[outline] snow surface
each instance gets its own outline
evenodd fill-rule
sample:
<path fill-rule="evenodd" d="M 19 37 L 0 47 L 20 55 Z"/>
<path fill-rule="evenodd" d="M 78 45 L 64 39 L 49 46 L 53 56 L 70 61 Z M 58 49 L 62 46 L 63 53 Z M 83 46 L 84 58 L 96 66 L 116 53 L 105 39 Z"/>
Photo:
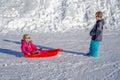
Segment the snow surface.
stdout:
<path fill-rule="evenodd" d="M 50 58 L 30 59 L 24 58 L 20 50 L 20 41 L 24 33 L 12 32 L 11 32 L 4 34 L 0 34 L 0 80 L 120 80 L 120 50 L 120 45 L 119 40 L 120 42 L 120 36 L 119 38 L 120 32 L 118 31 L 104 31 L 104 36 L 103 41 L 100 46 L 100 54 L 98 58 L 89 57 L 85 55 L 88 52 L 89 48 L 90 39 L 88 35 L 89 31 L 90 30 L 80 30 L 78 31 L 74 31 L 62 33 L 61 32 L 53 33 L 45 34 L 47 33 L 30 33 L 32 39 L 35 44 L 39 47 L 41 47 L 45 49 L 54 48 L 61 48 L 64 50 L 63 51 L 59 53 L 59 55 Z"/>
<path fill-rule="evenodd" d="M 105 29 L 112 30 L 120 30 L 120 0 L 0 0 L 0 32 L 6 33 L 12 30 L 13 31 L 18 30 L 22 32 L 23 31 L 42 32 L 62 32 L 79 29 L 87 29 L 92 27 L 95 21 L 95 15 L 96 11 L 103 11 L 104 15 L 104 18 L 106 22 L 105 27 Z"/>
<path fill-rule="evenodd" d="M 120 42 L 119 44 L 120 39 L 119 34 L 120 36 L 120 0 L 0 0 L 0 80 L 120 80 L 120 52 L 119 54 L 120 46 Z M 58 55 L 50 58 L 30 59 L 24 58 L 21 52 L 20 47 L 20 41 L 24 33 L 29 33 L 31 36 L 33 41 L 38 47 L 46 49 L 55 48 L 61 48 L 64 50 Z M 98 10 L 103 11 L 105 21 L 103 41 L 100 46 L 100 54 L 98 58 L 89 57 L 85 55 L 89 49 L 90 40 L 89 35 L 90 28 L 94 26 L 95 20 L 95 14 Z"/>

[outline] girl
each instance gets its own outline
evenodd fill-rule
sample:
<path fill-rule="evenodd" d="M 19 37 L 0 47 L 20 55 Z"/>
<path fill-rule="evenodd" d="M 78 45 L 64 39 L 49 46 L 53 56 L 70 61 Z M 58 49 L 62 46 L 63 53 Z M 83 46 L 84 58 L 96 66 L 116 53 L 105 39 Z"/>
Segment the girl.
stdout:
<path fill-rule="evenodd" d="M 95 16 L 96 14 L 96 22 L 93 28 L 90 32 L 90 36 L 92 36 L 91 43 L 90 44 L 89 53 L 86 55 L 90 55 L 94 57 L 98 57 L 98 50 L 100 43 L 101 40 L 102 42 L 102 38 L 103 30 L 104 20 L 102 19 L 103 15 L 104 14 L 100 11 L 96 12 Z"/>
<path fill-rule="evenodd" d="M 44 50 L 37 48 L 32 42 L 29 35 L 28 34 L 24 34 L 23 37 L 23 39 L 21 41 L 22 46 L 21 44 L 21 50 L 24 54 L 24 57 L 29 58 L 36 58 L 45 57 L 49 57 L 54 56 L 58 54 L 58 52 L 62 51 L 62 49 L 56 49 Z"/>
<path fill-rule="evenodd" d="M 30 38 L 29 34 L 25 34 L 24 33 L 23 38 L 21 41 L 22 46 L 21 44 L 21 50 L 24 54 L 25 55 L 36 54 L 40 53 L 40 50 L 42 49 L 37 48 L 32 42 Z"/>

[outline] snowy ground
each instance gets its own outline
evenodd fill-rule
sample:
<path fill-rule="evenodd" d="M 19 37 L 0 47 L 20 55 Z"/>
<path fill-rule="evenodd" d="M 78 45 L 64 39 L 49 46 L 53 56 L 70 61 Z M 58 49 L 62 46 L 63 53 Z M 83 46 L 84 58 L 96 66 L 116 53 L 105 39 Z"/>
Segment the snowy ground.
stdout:
<path fill-rule="evenodd" d="M 98 58 L 95 58 L 86 56 L 84 55 L 88 52 L 90 39 L 88 39 L 89 35 L 88 37 L 89 30 L 82 31 L 81 29 L 81 31 L 77 31 L 62 33 L 48 33 L 50 34 L 43 33 L 37 34 L 39 33 L 30 33 L 33 41 L 38 47 L 49 48 L 62 48 L 64 52 L 60 52 L 57 56 L 49 58 L 35 59 L 28 59 L 24 58 L 20 50 L 20 41 L 22 37 L 23 33 L 20 34 L 16 34 L 16 32 L 10 32 L 6 34 L 0 34 L 0 80 L 120 80 L 120 52 L 119 54 L 120 46 L 120 42 L 119 44 L 120 39 L 119 34 L 120 36 L 120 32 L 110 31 L 104 31 L 104 38 L 102 44 L 101 42 L 100 50 L 100 54 Z"/>
<path fill-rule="evenodd" d="M 120 39 L 119 34 L 120 36 L 120 0 L 0 0 L 0 80 L 120 80 L 120 52 L 119 54 L 120 46 L 120 42 L 119 44 Z M 28 31 L 30 33 L 33 41 L 37 46 L 47 49 L 52 48 L 62 48 L 64 52 L 60 52 L 59 55 L 51 58 L 37 59 L 28 59 L 24 58 L 20 50 L 20 41 L 23 34 Z M 104 39 L 100 47 L 100 54 L 98 58 L 88 57 L 84 54 L 88 53 L 90 40 L 88 33 L 90 28 L 94 26 L 95 20 L 95 13 L 99 10 L 103 12 L 106 25 L 103 27 L 107 30 L 113 30 L 111 31 L 104 31 Z M 75 30 L 81 30 L 79 31 L 73 31 Z M 79 29 L 85 29 L 84 30 Z"/>

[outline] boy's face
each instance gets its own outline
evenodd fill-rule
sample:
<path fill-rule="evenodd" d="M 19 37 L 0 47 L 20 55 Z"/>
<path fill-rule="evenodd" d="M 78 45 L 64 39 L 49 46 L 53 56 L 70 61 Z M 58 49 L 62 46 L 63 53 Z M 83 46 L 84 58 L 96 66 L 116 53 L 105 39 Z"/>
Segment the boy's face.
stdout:
<path fill-rule="evenodd" d="M 96 20 L 101 20 L 103 18 L 100 18 L 97 14 L 96 16 Z"/>

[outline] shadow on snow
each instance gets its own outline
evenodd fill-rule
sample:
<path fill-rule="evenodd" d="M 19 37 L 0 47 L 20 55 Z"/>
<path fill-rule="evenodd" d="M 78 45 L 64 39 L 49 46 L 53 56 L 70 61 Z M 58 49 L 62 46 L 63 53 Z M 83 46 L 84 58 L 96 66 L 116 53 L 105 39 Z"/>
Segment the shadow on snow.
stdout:
<path fill-rule="evenodd" d="M 23 56 L 21 52 L 19 52 L 7 49 L 0 48 L 0 53 L 3 53 L 16 56 L 17 57 L 22 57 Z"/>
<path fill-rule="evenodd" d="M 19 52 L 11 50 L 5 49 L 0 49 L 0 52 L 10 54 L 21 57 L 21 55 L 22 57 L 21 52 Z M 61 49 L 63 50 L 60 52 L 70 53 L 80 55 L 86 56 L 86 54 L 85 53 L 73 51 Z M 11 42 L 17 44 L 19 44 L 20 46 L 21 43 L 17 41 L 8 40 L 4 39 L 3 41 L 7 42 Z M 40 45 L 35 45 L 38 47 L 44 49 L 55 49 L 53 48 Z"/>

